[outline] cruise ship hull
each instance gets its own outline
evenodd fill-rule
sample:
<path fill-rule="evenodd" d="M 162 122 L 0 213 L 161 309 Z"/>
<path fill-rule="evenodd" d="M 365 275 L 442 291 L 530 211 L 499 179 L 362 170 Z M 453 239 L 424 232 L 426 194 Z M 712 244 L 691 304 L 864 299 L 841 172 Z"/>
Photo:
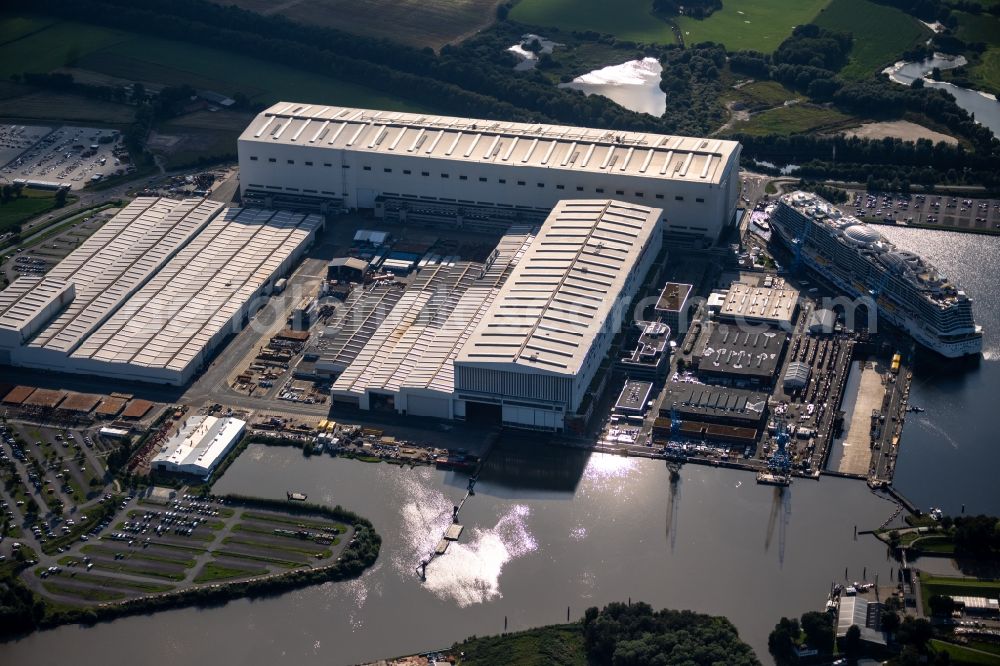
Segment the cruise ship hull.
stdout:
<path fill-rule="evenodd" d="M 956 341 L 944 341 L 927 331 L 919 322 L 908 316 L 901 315 L 875 303 L 878 317 L 908 334 L 923 347 L 946 358 L 952 359 L 980 355 L 982 351 L 982 337 L 981 333 Z M 816 260 L 815 256 L 808 249 L 803 248 L 799 255 L 803 264 L 849 296 L 856 298 L 863 298 L 871 300 L 871 295 L 866 291 L 862 291 L 852 282 L 846 281 L 836 272 L 822 262 Z M 776 238 L 794 255 L 797 251 L 797 240 L 788 237 L 788 232 L 782 225 L 772 223 L 771 227 Z"/>

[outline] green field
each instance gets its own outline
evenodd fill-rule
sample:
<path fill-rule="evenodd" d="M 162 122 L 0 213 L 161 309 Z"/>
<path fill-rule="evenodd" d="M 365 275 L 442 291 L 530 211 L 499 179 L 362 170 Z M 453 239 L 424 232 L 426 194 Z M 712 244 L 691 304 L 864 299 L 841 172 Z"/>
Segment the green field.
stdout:
<path fill-rule="evenodd" d="M 968 68 L 966 76 L 975 88 L 996 94 L 1000 94 L 1000 17 L 987 14 L 974 15 L 962 12 L 956 12 L 959 22 L 957 36 L 965 42 L 970 43 L 982 42 L 988 45 L 987 49 L 978 59 L 974 59 Z"/>
<path fill-rule="evenodd" d="M 262 575 L 267 573 L 267 570 L 262 568 L 240 568 L 229 566 L 225 566 L 212 562 L 205 563 L 193 582 L 199 583 L 236 578 L 243 578 Z"/>
<path fill-rule="evenodd" d="M 160 39 L 83 23 L 60 21 L 15 41 L 0 45 L 0 80 L 27 71 L 46 72 L 65 67 L 125 79 L 163 85 L 189 84 L 196 88 L 207 88 L 229 95 L 241 92 L 256 103 L 270 104 L 283 99 L 307 99 L 318 104 L 335 104 L 397 110 L 422 110 L 396 96 L 332 78 L 220 50 L 201 47 L 176 41 Z M 0 14 L 0 35 L 23 33 L 25 22 L 33 20 L 22 15 Z"/>
<path fill-rule="evenodd" d="M 56 20 L 44 17 L 36 17 L 20 16 L 4 22 L 0 29 L 0 45 L 22 38 L 27 35 L 47 27 L 54 23 Z"/>
<path fill-rule="evenodd" d="M 1000 657 L 994 654 L 988 654 L 962 646 L 938 640 L 933 640 L 929 643 L 936 652 L 947 652 L 951 658 L 951 662 L 957 666 L 996 666 L 1000 661 Z"/>
<path fill-rule="evenodd" d="M 936 595 L 960 596 L 964 595 L 971 596 L 986 596 L 995 597 L 1000 594 L 1000 581 L 982 580 L 974 578 L 966 578 L 939 576 L 933 576 L 921 573 L 920 580 L 920 590 L 923 603 L 926 609 L 930 597 Z"/>
<path fill-rule="evenodd" d="M 15 226 L 54 207 L 54 192 L 25 189 L 22 197 L 0 205 L 0 234 L 5 233 Z"/>
<path fill-rule="evenodd" d="M 645 43 L 675 43 L 670 25 L 652 14 L 652 0 L 619 0 L 615 3 L 604 0 L 522 0 L 510 11 L 510 18 L 515 21 L 539 27 L 557 27 L 562 30 L 593 31 L 611 34 L 618 38 Z"/>
<path fill-rule="evenodd" d="M 743 103 L 750 110 L 762 110 L 780 106 L 787 101 L 804 97 L 786 88 L 776 81 L 754 81 L 733 90 L 731 94 L 727 94 L 727 98 Z"/>
<path fill-rule="evenodd" d="M 895 8 L 876 4 L 868 0 L 833 0 L 828 7 L 817 16 L 814 23 L 830 30 L 852 34 L 854 38 L 849 61 L 840 74 L 849 79 L 861 79 L 874 75 L 899 60 L 902 52 L 931 36 L 931 31 L 916 19 Z"/>
<path fill-rule="evenodd" d="M 803 104 L 796 104 L 789 106 L 782 106 L 755 114 L 746 122 L 738 123 L 733 126 L 733 132 L 757 135 L 779 134 L 783 135 L 805 133 L 818 130 L 837 128 L 851 123 L 854 119 L 833 109 Z"/>
<path fill-rule="evenodd" d="M 829 4 L 831 0 L 724 0 L 723 9 L 702 20 L 680 16 L 677 21 L 686 45 L 709 41 L 725 44 L 729 51 L 752 50 L 769 53 L 775 50 L 782 41 L 789 36 L 796 25 L 810 23 L 823 8 Z"/>

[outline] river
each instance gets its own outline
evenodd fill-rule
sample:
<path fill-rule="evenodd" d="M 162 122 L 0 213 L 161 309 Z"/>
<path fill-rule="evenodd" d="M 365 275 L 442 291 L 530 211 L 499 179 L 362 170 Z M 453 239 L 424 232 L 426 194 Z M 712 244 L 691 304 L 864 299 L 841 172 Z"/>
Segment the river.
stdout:
<path fill-rule="evenodd" d="M 343 505 L 371 518 L 384 540 L 380 560 L 357 581 L 312 587 L 261 600 L 240 600 L 212 609 L 187 608 L 83 628 L 69 625 L 0 646 L 3 663 L 102 664 L 128 656 L 153 666 L 239 663 L 251 666 L 277 664 L 346 664 L 443 647 L 469 635 L 499 633 L 507 616 L 510 630 L 564 621 L 567 607 L 575 619 L 589 606 L 632 597 L 660 607 L 687 608 L 730 617 L 746 641 L 766 658 L 766 636 L 778 618 L 821 608 L 830 582 L 859 579 L 864 568 L 886 580 L 893 565 L 881 544 L 871 537 L 853 538 L 853 530 L 877 527 L 895 508 L 859 482 L 828 477 L 820 481 L 796 480 L 784 496 L 743 472 L 688 465 L 674 487 L 662 462 L 557 448 L 531 447 L 507 441 L 496 451 L 460 518 L 466 529 L 461 541 L 429 566 L 425 583 L 416 578 L 415 567 L 437 542 L 466 486 L 463 476 L 428 468 L 407 469 L 324 457 L 305 458 L 292 449 L 252 446 L 233 464 L 216 490 L 281 498 L 288 489 L 309 493 L 310 500 Z M 986 332 L 984 358 L 977 368 L 952 371 L 918 365 L 911 401 L 928 411 L 906 418 L 895 485 L 920 506 L 1000 513 L 995 474 L 1000 458 L 992 412 L 1000 389 L 1000 300 L 995 289 L 1000 238 L 881 226 L 882 233 L 902 247 L 924 254 L 975 298 L 975 313 Z M 948 572 L 948 560 L 934 560 L 934 571 Z"/>
<path fill-rule="evenodd" d="M 779 617 L 821 608 L 831 582 L 861 578 L 864 568 L 886 580 L 892 566 L 884 546 L 871 537 L 853 538 L 853 529 L 875 527 L 892 513 L 894 505 L 870 493 L 863 483 L 835 478 L 797 481 L 783 496 L 775 488 L 757 485 L 750 473 L 688 465 L 673 489 L 663 462 L 556 448 L 505 445 L 496 451 L 460 518 L 466 529 L 461 541 L 429 566 L 425 583 L 413 571 L 449 524 L 452 505 L 464 494 L 464 477 L 430 468 L 409 469 L 323 457 L 306 458 L 291 449 L 251 446 L 218 483 L 217 490 L 280 497 L 290 488 L 308 493 L 311 500 L 343 504 L 371 518 L 385 542 L 377 564 L 357 581 L 313 587 L 262 600 L 240 600 L 207 611 L 191 608 L 120 620 L 88 628 L 66 627 L 39 633 L 0 648 L 5 663 L 103 663 L 113 654 L 142 655 L 143 664 L 345 664 L 448 646 L 458 638 L 501 632 L 506 615 L 511 630 L 566 620 L 567 605 L 575 619 L 589 606 L 631 598 L 653 604 L 727 615 L 759 654 L 766 655 L 766 636 Z"/>
<path fill-rule="evenodd" d="M 995 260 L 1000 254 L 1000 237 L 942 231 L 880 226 L 879 231 L 901 248 L 919 253 L 960 286 L 974 300 L 973 309 L 976 320 L 984 329 L 984 354 L 978 366 L 918 363 L 909 402 L 926 409 L 923 413 L 906 415 L 894 484 L 907 497 L 923 508 L 939 506 L 947 513 L 958 514 L 965 503 L 967 512 L 1000 514 L 1000 492 L 996 484 L 996 471 L 1000 465 L 1000 449 L 995 418 L 996 396 L 1000 394 L 1000 296 L 996 290 L 1000 273 Z"/>
<path fill-rule="evenodd" d="M 948 82 L 936 81 L 924 78 L 924 87 L 939 88 L 947 91 L 955 97 L 957 104 L 975 117 L 978 122 L 992 130 L 995 136 L 1000 136 L 1000 104 L 994 95 L 960 87 Z M 919 62 L 899 62 L 885 71 L 894 82 L 909 86 L 915 79 L 924 77 L 935 68 L 950 69 L 966 65 L 965 57 L 960 56 L 956 57 L 936 55 Z"/>

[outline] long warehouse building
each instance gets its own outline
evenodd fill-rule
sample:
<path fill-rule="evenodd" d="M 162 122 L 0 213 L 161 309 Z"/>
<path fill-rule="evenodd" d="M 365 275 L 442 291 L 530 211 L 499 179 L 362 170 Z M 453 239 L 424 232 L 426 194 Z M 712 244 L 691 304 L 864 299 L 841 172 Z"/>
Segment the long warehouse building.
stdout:
<path fill-rule="evenodd" d="M 324 220 L 319 216 L 287 212 L 223 207 L 220 203 L 199 199 L 177 200 L 143 197 L 131 202 L 43 277 L 20 277 L 0 294 L 0 363 L 55 371 L 96 375 L 126 380 L 182 385 L 191 380 L 221 342 L 244 323 L 256 298 L 269 293 L 276 279 L 285 274 L 311 243 Z"/>
<path fill-rule="evenodd" d="M 624 131 L 498 121 L 281 102 L 260 113 L 237 140 L 243 200 L 268 207 L 291 207 L 368 209 L 387 219 L 417 223 L 443 223 L 468 229 L 499 231 L 515 224 L 542 222 L 559 200 L 608 198 L 662 209 L 663 228 L 668 239 L 706 244 L 715 242 L 724 228 L 733 223 L 738 202 L 740 143 L 718 139 L 683 137 Z"/>
<path fill-rule="evenodd" d="M 496 421 L 512 426 L 562 431 L 567 416 L 578 412 L 630 304 L 662 246 L 662 210 L 616 201 L 566 200 L 556 206 L 455 359 L 455 393 L 463 403 L 466 419 Z"/>

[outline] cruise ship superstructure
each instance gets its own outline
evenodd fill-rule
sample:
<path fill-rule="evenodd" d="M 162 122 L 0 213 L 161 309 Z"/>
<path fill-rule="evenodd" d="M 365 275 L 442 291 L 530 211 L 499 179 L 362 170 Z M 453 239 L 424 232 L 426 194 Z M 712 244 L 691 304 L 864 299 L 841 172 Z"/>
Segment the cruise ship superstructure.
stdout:
<path fill-rule="evenodd" d="M 799 191 L 782 196 L 771 216 L 771 226 L 776 235 L 802 263 L 826 278 L 851 297 L 873 299 L 877 305 L 878 315 L 909 334 L 922 345 L 948 358 L 980 354 L 982 349 L 982 330 L 973 320 L 972 301 L 967 295 L 920 256 L 897 248 L 875 229 L 813 194 Z"/>

